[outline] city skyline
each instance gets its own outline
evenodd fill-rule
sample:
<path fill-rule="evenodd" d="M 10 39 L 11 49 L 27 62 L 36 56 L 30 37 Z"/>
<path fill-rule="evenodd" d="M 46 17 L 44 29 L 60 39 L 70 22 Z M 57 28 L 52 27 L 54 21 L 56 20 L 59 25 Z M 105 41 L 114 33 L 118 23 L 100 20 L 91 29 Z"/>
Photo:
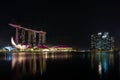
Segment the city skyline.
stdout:
<path fill-rule="evenodd" d="M 57 45 L 62 44 L 69 45 L 74 47 L 83 48 L 89 48 L 90 46 L 90 35 L 99 32 L 108 32 L 113 36 L 115 37 L 115 46 L 120 47 L 120 27 L 119 29 L 120 23 L 120 14 L 119 16 L 120 11 L 118 10 L 120 7 L 120 6 L 116 4 L 116 7 L 112 2 L 106 3 L 91 2 L 89 3 L 83 1 L 79 4 L 75 3 L 75 4 L 70 3 L 66 4 L 68 3 L 59 4 L 61 3 L 53 4 L 48 4 L 48 2 L 41 4 L 43 3 L 38 3 L 37 5 L 37 2 L 32 3 L 32 2 L 27 3 L 17 2 L 5 2 L 5 3 L 0 5 L 1 12 L 0 15 L 0 29 L 1 27 L 0 36 L 0 46 L 4 46 L 3 43 L 6 45 L 8 45 L 10 41 L 11 36 L 15 35 L 14 34 L 15 29 L 11 28 L 8 24 L 9 23 L 14 23 L 25 26 L 27 28 L 29 28 L 37 30 L 42 30 L 47 32 L 47 41 L 46 41 L 48 45 Z"/>
<path fill-rule="evenodd" d="M 33 33 L 36 33 L 36 30 L 29 29 L 29 30 L 27 28 L 15 24 L 9 24 L 9 26 L 12 26 L 12 27 L 15 28 L 15 31 L 14 32 L 15 34 L 14 34 L 14 38 L 16 38 L 16 36 L 19 37 L 17 40 L 17 41 L 14 41 L 20 44 L 23 44 L 23 40 L 26 43 L 26 41 L 29 41 L 29 39 L 28 40 L 25 40 L 28 37 L 28 35 L 26 36 L 26 32 L 30 32 L 33 31 Z M 109 32 L 97 32 L 97 33 L 91 34 L 91 37 L 89 38 L 90 39 L 90 41 L 92 41 L 92 38 L 93 36 L 96 37 L 95 41 L 97 39 L 97 35 L 100 35 L 101 37 L 100 38 L 104 37 L 104 36 L 106 36 L 107 33 L 110 37 Z M 88 49 L 90 49 L 92 45 L 91 45 L 91 42 L 89 43 L 90 45 Z M 35 37 L 31 35 L 31 39 L 35 40 L 32 37 Z M 82 47 L 78 47 L 82 49 L 86 49 Z M 18 42 L 19 40 L 22 40 L 21 43 L 20 42 Z M 112 44 L 114 45 L 114 43 L 115 41 L 113 40 L 113 43 Z M 16 34 L 16 29 L 18 29 L 17 31 L 17 34 Z M 24 35 L 23 35 L 23 31 L 24 31 Z M 111 38 L 115 38 L 113 36 Z M 25 45 L 29 45 L 29 44 L 25 44 Z M 19 29 L 19 27 L 21 27 L 21 28 Z M 19 36 L 18 36 L 18 33 L 19 33 Z M 36 38 L 36 41 L 37 41 L 37 38 Z M 11 45 L 14 45 L 11 43 Z M 63 45 L 66 45 L 63 43 Z M 106 45 L 106 46 L 109 46 L 109 45 Z M 21 35 L 22 37 L 20 38 Z M 37 34 L 36 35 L 38 37 Z M 13 38 L 13 36 L 11 38 Z M 96 46 L 96 48 L 98 47 Z M 44 44 L 47 45 L 47 44 Z M 15 26 L 17 26 L 15 27 Z M 104 35 L 102 36 L 102 35 Z M 40 44 L 38 46 L 40 45 Z M 43 45 L 41 44 L 41 45 Z M 6 45 L 6 46 L 8 46 Z M 14 27 L 13 27 L 14 26 Z M 18 27 L 18 28 L 17 27 Z M 19 30 L 19 31 L 18 30 Z M 21 31 L 22 31 L 22 32 Z M 34 31 L 35 31 L 35 32 Z M 41 32 L 41 31 L 40 31 Z M 43 31 L 42 31 L 43 32 Z M 21 32 L 21 33 L 20 33 Z M 38 32 L 37 32 L 38 33 Z M 46 33 L 46 32 L 45 32 Z M 20 38 L 20 39 L 19 39 Z M 42 38 L 41 38 L 42 39 Z M 91 39 L 90 38 L 91 38 Z M 109 39 L 109 38 L 108 39 Z M 93 42 L 94 43 L 94 42 Z M 52 43 L 51 43 L 52 44 Z M 37 44 L 36 44 L 37 45 Z M 35 45 L 34 45 L 35 46 Z M 100 46 L 100 45 L 99 46 Z M 105 46 L 104 46 L 105 47 Z M 113 48 L 112 49 L 113 49 Z"/>
<path fill-rule="evenodd" d="M 76 79 L 81 80 L 120 80 L 120 3 L 116 1 L 89 0 L 69 1 L 61 1 L 55 0 L 57 1 L 35 0 L 18 0 L 14 1 L 10 0 L 9 1 L 3 0 L 5 1 L 0 1 L 0 79 L 3 80 L 62 80 L 67 79 L 67 80 L 71 79 L 76 80 Z"/>

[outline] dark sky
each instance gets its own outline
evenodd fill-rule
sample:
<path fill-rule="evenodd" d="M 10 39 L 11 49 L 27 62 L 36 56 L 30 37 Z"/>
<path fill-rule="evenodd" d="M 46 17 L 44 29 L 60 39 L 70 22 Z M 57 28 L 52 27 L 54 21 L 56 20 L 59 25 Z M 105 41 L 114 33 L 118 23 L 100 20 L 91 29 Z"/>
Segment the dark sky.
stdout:
<path fill-rule="evenodd" d="M 28 28 L 39 30 L 43 30 L 47 32 L 47 44 L 50 45 L 58 45 L 62 44 L 69 45 L 75 47 L 75 46 L 81 48 L 89 48 L 90 46 L 90 35 L 94 33 L 106 31 L 110 32 L 111 35 L 115 37 L 116 45 L 120 47 L 120 5 L 115 2 L 89 1 L 79 2 L 47 2 L 49 1 L 43 2 L 27 1 L 25 2 L 19 1 L 13 2 L 1 2 L 0 5 L 0 46 L 2 46 L 10 44 L 10 40 L 11 36 L 14 36 L 15 29 L 9 26 L 8 23 L 14 23 L 22 25 Z"/>

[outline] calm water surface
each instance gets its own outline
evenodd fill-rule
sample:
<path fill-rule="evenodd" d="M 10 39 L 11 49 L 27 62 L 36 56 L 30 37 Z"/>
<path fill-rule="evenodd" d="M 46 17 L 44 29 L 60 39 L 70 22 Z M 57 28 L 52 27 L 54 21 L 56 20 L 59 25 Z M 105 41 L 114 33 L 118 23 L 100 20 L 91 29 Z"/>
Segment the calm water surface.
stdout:
<path fill-rule="evenodd" d="M 68 79 L 77 80 L 120 80 L 120 54 L 119 52 L 113 53 L 102 52 L 100 53 L 10 53 L 4 54 L 6 53 L 0 53 L 0 80 L 59 80 L 70 80 Z"/>

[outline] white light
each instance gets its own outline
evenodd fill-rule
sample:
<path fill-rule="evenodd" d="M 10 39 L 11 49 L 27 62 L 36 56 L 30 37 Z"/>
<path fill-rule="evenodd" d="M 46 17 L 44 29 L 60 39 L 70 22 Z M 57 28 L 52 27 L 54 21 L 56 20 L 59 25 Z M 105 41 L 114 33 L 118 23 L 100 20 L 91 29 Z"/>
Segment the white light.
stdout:
<path fill-rule="evenodd" d="M 106 38 L 108 36 L 106 34 L 102 36 L 102 38 Z"/>
<path fill-rule="evenodd" d="M 102 66 L 100 61 L 98 65 L 98 70 L 99 74 L 102 74 Z"/>
<path fill-rule="evenodd" d="M 51 51 L 48 49 L 43 49 L 43 51 Z"/>
<path fill-rule="evenodd" d="M 101 31 L 100 33 L 99 31 L 98 35 L 102 35 Z"/>

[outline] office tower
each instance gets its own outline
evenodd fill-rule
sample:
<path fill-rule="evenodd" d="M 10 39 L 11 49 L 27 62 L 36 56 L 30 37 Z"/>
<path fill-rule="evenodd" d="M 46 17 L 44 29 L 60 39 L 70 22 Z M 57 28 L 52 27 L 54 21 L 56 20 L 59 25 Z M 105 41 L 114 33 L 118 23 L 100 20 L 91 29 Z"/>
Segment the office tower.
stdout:
<path fill-rule="evenodd" d="M 99 33 L 91 35 L 91 49 L 94 50 L 113 50 L 114 48 L 114 38 L 110 36 L 111 35 L 107 32 L 99 32 Z"/>

